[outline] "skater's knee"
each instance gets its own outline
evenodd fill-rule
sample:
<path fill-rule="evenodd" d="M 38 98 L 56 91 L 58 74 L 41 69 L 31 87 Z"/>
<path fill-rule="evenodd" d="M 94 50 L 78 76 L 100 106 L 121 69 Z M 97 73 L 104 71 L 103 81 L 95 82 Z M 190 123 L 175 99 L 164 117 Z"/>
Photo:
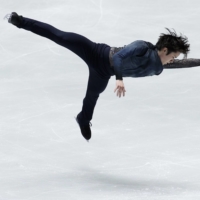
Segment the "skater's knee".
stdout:
<path fill-rule="evenodd" d="M 98 98 L 100 93 L 100 92 L 95 91 L 91 90 L 89 91 L 87 91 L 87 95 L 89 96 Z"/>
<path fill-rule="evenodd" d="M 61 32 L 55 34 L 55 38 L 54 41 L 59 44 L 63 44 L 65 40 L 64 34 Z"/>

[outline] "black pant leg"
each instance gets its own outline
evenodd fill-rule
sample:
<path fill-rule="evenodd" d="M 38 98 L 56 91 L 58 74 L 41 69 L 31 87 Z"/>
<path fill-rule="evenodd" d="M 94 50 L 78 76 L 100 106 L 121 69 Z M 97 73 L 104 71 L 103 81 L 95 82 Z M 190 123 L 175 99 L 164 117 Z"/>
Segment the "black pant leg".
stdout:
<path fill-rule="evenodd" d="M 69 32 L 65 32 L 58 29 L 49 24 L 41 22 L 36 20 L 23 17 L 22 22 L 19 27 L 28 31 L 30 31 L 40 36 L 47 38 L 64 47 L 70 50 L 74 53 L 80 57 L 89 65 L 91 65 L 91 59 L 93 59 L 91 56 L 94 48 L 95 48 L 96 43 L 95 43 L 91 41 L 87 38 L 81 35 L 75 33 Z"/>
<path fill-rule="evenodd" d="M 61 31 L 54 27 L 48 24 L 31 19 L 22 17 L 24 18 L 19 28 L 21 28 L 32 32 L 36 34 L 49 39 L 66 48 L 70 50 L 76 54 L 84 60 L 87 64 L 89 68 L 89 76 L 88 85 L 85 98 L 84 97 L 83 103 L 82 110 L 79 114 L 80 118 L 80 122 L 83 124 L 89 122 L 92 118 L 95 106 L 100 94 L 104 91 L 107 85 L 111 75 L 113 75 L 110 67 L 109 60 L 109 53 L 110 47 L 105 44 L 97 44 L 82 36 L 78 34 L 74 33 Z"/>
<path fill-rule="evenodd" d="M 80 123 L 84 125 L 84 124 L 88 124 L 91 121 L 96 103 L 99 97 L 99 96 L 105 89 L 106 88 L 109 81 L 109 78 L 106 78 L 106 79 L 99 76 L 99 75 L 95 70 L 91 69 L 90 68 L 88 84 L 87 88 L 86 95 L 83 101 L 82 111 L 79 114 Z"/>

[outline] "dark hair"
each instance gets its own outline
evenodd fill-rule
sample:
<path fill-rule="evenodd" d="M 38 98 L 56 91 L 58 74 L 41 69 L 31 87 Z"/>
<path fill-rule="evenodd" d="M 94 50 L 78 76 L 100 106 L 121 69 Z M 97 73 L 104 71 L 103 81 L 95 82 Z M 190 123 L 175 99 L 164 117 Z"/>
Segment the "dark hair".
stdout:
<path fill-rule="evenodd" d="M 179 52 L 184 54 L 184 58 L 187 58 L 187 54 L 189 53 L 190 49 L 189 50 L 190 44 L 188 43 L 188 39 L 187 37 L 182 35 L 182 34 L 179 36 L 178 37 L 174 29 L 173 28 L 173 33 L 170 29 L 166 28 L 169 33 L 167 34 L 162 33 L 159 38 L 157 44 L 156 42 L 156 47 L 159 51 L 160 50 L 166 47 L 168 50 L 167 55 L 171 53 L 172 52 Z"/>

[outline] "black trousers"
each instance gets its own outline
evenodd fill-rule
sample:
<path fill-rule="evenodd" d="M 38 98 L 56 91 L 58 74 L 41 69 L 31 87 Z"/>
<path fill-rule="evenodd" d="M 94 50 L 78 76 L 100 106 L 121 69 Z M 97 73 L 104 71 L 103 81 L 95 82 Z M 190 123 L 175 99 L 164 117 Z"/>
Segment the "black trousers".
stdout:
<path fill-rule="evenodd" d="M 82 111 L 79 114 L 79 120 L 82 125 L 86 124 L 90 122 L 92 118 L 95 106 L 100 94 L 104 91 L 107 86 L 110 76 L 114 75 L 113 69 L 110 66 L 109 60 L 109 56 L 110 46 L 103 44 L 94 43 L 85 37 L 75 33 L 70 32 L 66 32 L 59 30 L 52 26 L 48 24 L 31 19 L 23 17 L 22 22 L 19 27 L 20 28 L 30 31 L 36 34 L 44 37 L 49 39 L 62 46 L 70 50 L 83 59 L 89 68 L 89 76 L 87 89 L 85 97 L 83 101 Z"/>

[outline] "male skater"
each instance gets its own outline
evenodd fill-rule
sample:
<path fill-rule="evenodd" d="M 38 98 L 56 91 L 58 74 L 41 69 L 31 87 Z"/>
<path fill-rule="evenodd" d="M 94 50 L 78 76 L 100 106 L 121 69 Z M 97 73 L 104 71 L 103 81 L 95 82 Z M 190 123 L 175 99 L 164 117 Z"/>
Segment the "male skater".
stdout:
<path fill-rule="evenodd" d="M 167 29 L 169 33 L 167 34 L 161 34 L 155 46 L 149 42 L 138 40 L 133 42 L 127 46 L 118 48 L 110 46 L 106 44 L 99 44 L 91 41 L 83 36 L 75 33 L 62 31 L 57 29 L 51 25 L 21 16 L 14 12 L 10 14 L 6 15 L 8 22 L 16 26 L 16 27 L 30 31 L 38 35 L 45 37 L 70 50 L 83 59 L 89 67 L 89 79 L 85 98 L 84 98 L 81 112 L 77 115 L 76 119 L 79 125 L 83 137 L 88 141 L 91 137 L 90 122 L 92 118 L 95 106 L 99 96 L 105 89 L 111 76 L 116 75 L 116 87 L 114 92 L 116 92 L 118 97 L 125 96 L 125 92 L 126 92 L 123 81 L 123 77 L 142 77 L 162 74 L 163 69 L 163 65 L 170 63 L 168 66 L 172 64 L 175 58 L 177 58 L 182 52 L 186 58 L 189 51 L 189 46 L 187 38 L 183 36 L 177 36 L 177 34 Z"/>

